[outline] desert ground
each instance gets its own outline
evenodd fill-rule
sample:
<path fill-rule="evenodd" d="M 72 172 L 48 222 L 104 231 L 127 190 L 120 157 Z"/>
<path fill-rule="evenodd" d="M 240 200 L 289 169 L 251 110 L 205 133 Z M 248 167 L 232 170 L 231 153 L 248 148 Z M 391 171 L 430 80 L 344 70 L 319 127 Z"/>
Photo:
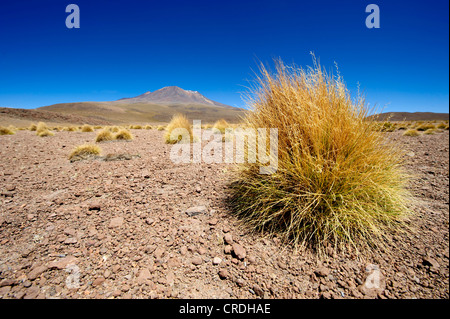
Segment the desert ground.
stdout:
<path fill-rule="evenodd" d="M 71 162 L 67 158 L 74 146 L 95 141 L 96 132 L 56 132 L 55 136 L 42 138 L 27 129 L 0 138 L 0 298 L 260 298 L 449 298 L 449 131 L 414 137 L 403 136 L 401 130 L 385 134 L 406 151 L 406 167 L 414 176 L 409 187 L 414 197 L 411 207 L 410 232 L 389 235 L 392 240 L 388 251 L 362 251 L 358 253 L 337 253 L 329 250 L 329 255 L 321 260 L 309 247 L 295 251 L 275 238 L 253 233 L 232 214 L 227 206 L 228 188 L 231 168 L 230 164 L 173 164 L 169 157 L 171 146 L 163 142 L 164 131 L 153 130 L 131 130 L 135 138 L 131 141 L 112 141 L 99 144 L 103 154 L 126 154 L 139 156 L 113 161 L 90 160 Z M 376 273 L 378 285 L 367 285 Z"/>

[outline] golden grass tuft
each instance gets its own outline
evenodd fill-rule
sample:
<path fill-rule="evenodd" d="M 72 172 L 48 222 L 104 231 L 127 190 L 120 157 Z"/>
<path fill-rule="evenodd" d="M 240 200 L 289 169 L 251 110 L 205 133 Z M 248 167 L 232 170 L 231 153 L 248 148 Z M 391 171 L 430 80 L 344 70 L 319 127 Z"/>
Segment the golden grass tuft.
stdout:
<path fill-rule="evenodd" d="M 152 128 L 152 126 L 150 125 L 145 125 L 144 129 L 145 128 L 147 130 L 151 130 Z"/>
<path fill-rule="evenodd" d="M 39 132 L 46 131 L 44 130 L 49 130 L 49 127 L 43 122 L 39 122 L 36 127 L 36 131 L 38 136 Z"/>
<path fill-rule="evenodd" d="M 56 134 L 51 131 L 47 129 L 42 129 L 44 130 L 38 130 L 36 135 L 38 135 L 40 137 L 46 137 L 53 136 Z"/>
<path fill-rule="evenodd" d="M 446 129 L 447 126 L 449 126 L 445 124 L 447 123 L 442 122 L 440 123 L 436 126 L 436 128 L 441 129 Z"/>
<path fill-rule="evenodd" d="M 108 129 L 103 129 L 97 133 L 96 140 L 95 140 L 97 143 L 106 141 L 110 141 L 114 139 L 114 137 L 111 131 L 107 130 Z"/>
<path fill-rule="evenodd" d="M 421 134 L 415 129 L 410 129 L 406 130 L 403 134 L 403 136 L 408 136 L 413 137 L 418 136 Z"/>
<path fill-rule="evenodd" d="M 243 222 L 255 231 L 271 236 L 275 235 L 283 241 L 296 247 L 309 246 L 321 253 L 328 247 L 335 249 L 356 249 L 372 247 L 387 247 L 388 233 L 405 230 L 409 194 L 405 186 L 408 176 L 402 166 L 402 151 L 389 142 L 376 127 L 377 123 L 366 117 L 369 113 L 364 98 L 359 95 L 354 100 L 350 95 L 340 75 L 332 76 L 327 74 L 314 59 L 314 67 L 304 70 L 278 62 L 275 75 L 271 73 L 262 65 L 255 86 L 249 94 L 249 105 L 252 111 L 246 115 L 245 125 L 250 128 L 278 128 L 278 168 L 276 172 L 268 175 L 260 174 L 259 168 L 268 164 L 248 163 L 239 165 L 230 189 L 230 207 Z"/>
<path fill-rule="evenodd" d="M 92 156 L 100 155 L 101 151 L 100 147 L 96 145 L 86 144 L 78 146 L 77 147 L 73 149 L 69 156 L 69 160 L 73 161 L 76 160 L 84 159 L 89 157 Z"/>
<path fill-rule="evenodd" d="M 0 135 L 13 135 L 15 134 L 14 130 L 11 129 L 6 127 L 0 126 Z"/>
<path fill-rule="evenodd" d="M 166 129 L 166 126 L 162 125 L 158 125 L 157 128 L 158 131 L 162 131 Z"/>
<path fill-rule="evenodd" d="M 94 132 L 94 128 L 90 125 L 85 124 L 85 126 L 84 124 L 81 128 L 81 132 Z"/>
<path fill-rule="evenodd" d="M 142 129 L 144 128 L 140 125 L 132 125 L 131 124 L 130 129 Z"/>
<path fill-rule="evenodd" d="M 421 124 L 416 127 L 417 130 L 420 131 L 426 131 L 430 129 L 435 129 L 435 125 L 430 123 L 423 123 L 425 124 Z"/>
<path fill-rule="evenodd" d="M 174 144 L 180 142 L 183 138 L 185 139 L 189 139 L 189 141 L 193 141 L 193 135 L 191 126 L 189 121 L 184 115 L 180 114 L 177 114 L 172 117 L 171 122 L 167 125 L 166 130 L 166 132 L 164 136 L 165 143 L 170 144 Z M 172 139 L 171 136 L 173 132 L 176 134 L 176 132 L 173 131 L 177 129 L 184 129 L 185 133 L 189 134 L 189 137 L 185 136 L 184 138 L 180 133 L 176 139 Z"/>
<path fill-rule="evenodd" d="M 225 134 L 225 129 L 229 127 L 231 127 L 230 126 L 226 120 L 222 119 L 221 119 L 214 123 L 213 129 L 214 128 L 217 129 L 223 134 Z"/>
<path fill-rule="evenodd" d="M 424 132 L 425 135 L 434 135 L 437 131 L 437 129 L 435 128 L 430 128 L 425 131 Z"/>
<path fill-rule="evenodd" d="M 29 125 L 28 130 L 32 131 L 36 131 L 37 129 L 37 125 L 35 124 L 30 124 L 30 127 Z"/>
<path fill-rule="evenodd" d="M 114 139 L 119 140 L 132 140 L 134 138 L 132 134 L 126 129 L 121 129 L 114 135 Z"/>

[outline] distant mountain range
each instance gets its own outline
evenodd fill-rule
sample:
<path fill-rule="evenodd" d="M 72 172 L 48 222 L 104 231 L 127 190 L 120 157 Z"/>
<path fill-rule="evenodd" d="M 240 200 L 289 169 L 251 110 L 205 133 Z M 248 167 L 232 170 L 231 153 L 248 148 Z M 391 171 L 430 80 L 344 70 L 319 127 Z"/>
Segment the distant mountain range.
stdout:
<path fill-rule="evenodd" d="M 230 122 L 237 122 L 244 114 L 245 110 L 217 102 L 207 98 L 198 92 L 187 90 L 174 86 L 168 86 L 153 92 L 147 92 L 136 97 L 124 98 L 115 101 L 105 102 L 88 102 L 62 103 L 38 108 L 38 110 L 82 116 L 100 120 L 104 120 L 113 123 L 137 123 L 160 122 L 168 122 L 175 113 L 182 113 L 192 120 L 197 119 L 206 122 L 214 122 L 222 118 Z"/>
<path fill-rule="evenodd" d="M 388 112 L 384 113 L 377 114 L 377 120 L 382 121 L 431 121 L 435 120 L 440 121 L 449 120 L 449 113 L 445 113 L 423 112 Z"/>

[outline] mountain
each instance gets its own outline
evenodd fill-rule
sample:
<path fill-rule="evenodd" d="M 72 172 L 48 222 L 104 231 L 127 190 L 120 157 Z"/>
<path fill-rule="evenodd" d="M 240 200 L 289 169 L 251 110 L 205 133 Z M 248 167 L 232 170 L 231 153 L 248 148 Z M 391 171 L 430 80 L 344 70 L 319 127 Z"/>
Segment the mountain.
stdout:
<path fill-rule="evenodd" d="M 449 120 L 449 113 L 444 113 L 422 112 L 385 112 L 387 113 L 382 113 L 375 115 L 378 121 L 388 121 L 386 120 L 393 121 L 431 121 L 435 120 L 440 121 Z"/>
<path fill-rule="evenodd" d="M 227 107 L 232 107 L 227 105 L 208 99 L 197 91 L 185 90 L 176 86 L 168 86 L 153 92 L 147 92 L 141 95 L 137 96 L 133 98 L 125 98 L 118 100 L 122 102 L 135 103 L 145 103 L 168 104 L 201 104 L 218 106 Z"/>
<path fill-rule="evenodd" d="M 68 114 L 92 118 L 98 120 L 102 120 L 114 123 L 123 124 L 157 122 L 168 122 L 175 113 L 182 113 L 192 120 L 200 120 L 211 123 L 223 118 L 230 122 L 238 122 L 243 115 L 244 117 L 245 110 L 220 103 L 209 99 L 196 91 L 185 90 L 175 86 L 168 86 L 153 92 L 147 92 L 135 97 L 123 98 L 115 101 L 103 102 L 85 102 L 63 103 L 37 108 L 41 110 L 63 114 Z"/>

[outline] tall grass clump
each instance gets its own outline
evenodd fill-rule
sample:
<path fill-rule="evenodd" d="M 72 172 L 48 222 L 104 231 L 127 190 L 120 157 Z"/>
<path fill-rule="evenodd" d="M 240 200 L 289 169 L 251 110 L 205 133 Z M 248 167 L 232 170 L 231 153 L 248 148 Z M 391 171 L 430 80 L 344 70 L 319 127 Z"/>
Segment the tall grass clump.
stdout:
<path fill-rule="evenodd" d="M 94 132 L 94 128 L 90 125 L 86 124 L 81 127 L 81 132 Z"/>
<path fill-rule="evenodd" d="M 134 138 L 132 134 L 126 129 L 121 129 L 114 135 L 114 139 L 119 140 L 132 140 Z"/>
<path fill-rule="evenodd" d="M 418 136 L 421 134 L 415 129 L 410 129 L 406 130 L 403 134 L 403 136 L 408 136 L 413 137 Z"/>
<path fill-rule="evenodd" d="M 13 135 L 15 134 L 14 130 L 11 129 L 6 127 L 0 126 L 0 135 Z"/>
<path fill-rule="evenodd" d="M 69 156 L 69 160 L 72 161 L 81 160 L 86 159 L 90 157 L 100 155 L 101 151 L 100 147 L 96 145 L 87 144 L 83 144 L 74 148 L 71 152 Z"/>
<path fill-rule="evenodd" d="M 260 166 L 267 166 L 258 162 L 241 164 L 237 168 L 235 179 L 231 184 L 230 205 L 239 218 L 255 231 L 270 235 L 275 235 L 283 241 L 296 247 L 307 246 L 323 253 L 328 246 L 336 250 L 351 248 L 357 250 L 364 247 L 384 247 L 391 231 L 404 229 L 407 207 L 408 193 L 405 188 L 408 177 L 402 168 L 401 151 L 386 140 L 384 134 L 377 129 L 375 120 L 367 117 L 370 111 L 366 106 L 364 97 L 359 95 L 353 100 L 340 75 L 332 76 L 327 74 L 314 59 L 314 66 L 305 70 L 278 62 L 275 73 L 271 73 L 262 65 L 254 87 L 249 92 L 249 105 L 251 110 L 246 116 L 244 126 L 251 128 L 278 128 L 278 168 L 276 172 L 268 175 L 260 174 Z"/>
<path fill-rule="evenodd" d="M 96 140 L 97 143 L 106 141 L 110 141 L 114 139 L 114 136 L 111 131 L 107 129 L 103 129 L 97 133 Z"/>
<path fill-rule="evenodd" d="M 40 137 L 46 137 L 53 136 L 56 134 L 51 131 L 47 129 L 42 129 L 44 130 L 38 130 L 36 135 L 38 135 Z"/>
<path fill-rule="evenodd" d="M 174 132 L 175 129 L 182 129 L 186 130 L 184 132 L 189 134 L 189 137 L 184 137 L 185 139 L 187 138 L 191 141 L 193 141 L 193 133 L 190 124 L 189 120 L 183 115 L 181 114 L 177 114 L 172 117 L 172 118 L 170 123 L 168 124 L 166 128 L 166 132 L 164 136 L 164 139 L 167 144 L 174 144 L 180 142 L 183 138 L 183 135 L 180 134 L 174 139 L 171 138 L 172 132 L 177 135 L 177 132 Z"/>
<path fill-rule="evenodd" d="M 40 132 L 47 130 L 49 130 L 49 127 L 43 122 L 39 122 L 36 127 L 36 131 L 38 136 Z"/>
<path fill-rule="evenodd" d="M 225 133 L 226 128 L 231 127 L 225 119 L 221 119 L 214 123 L 214 125 L 213 128 L 218 129 L 222 134 L 226 134 Z"/>

